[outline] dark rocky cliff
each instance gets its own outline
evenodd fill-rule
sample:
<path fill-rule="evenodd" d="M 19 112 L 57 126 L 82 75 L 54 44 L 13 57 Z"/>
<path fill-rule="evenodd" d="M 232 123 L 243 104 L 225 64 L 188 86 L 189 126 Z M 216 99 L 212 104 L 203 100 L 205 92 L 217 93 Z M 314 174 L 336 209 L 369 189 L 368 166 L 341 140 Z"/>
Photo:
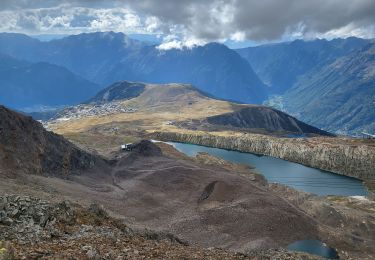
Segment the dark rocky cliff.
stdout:
<path fill-rule="evenodd" d="M 287 114 L 275 109 L 267 107 L 261 106 L 249 106 L 234 112 L 210 117 L 207 118 L 208 123 L 216 125 L 232 126 L 233 127 L 251 129 L 257 128 L 258 129 L 264 129 L 271 132 L 280 131 L 302 134 L 309 133 L 309 134 L 326 135 L 331 135 L 330 133 L 321 130 L 317 128 L 302 122 Z"/>
<path fill-rule="evenodd" d="M 87 170 L 99 164 L 105 163 L 100 158 L 87 153 L 81 150 L 59 135 L 46 131 L 40 123 L 31 118 L 15 112 L 8 109 L 0 105 L 0 174 L 12 175 L 16 173 L 55 175 L 61 177 Z"/>

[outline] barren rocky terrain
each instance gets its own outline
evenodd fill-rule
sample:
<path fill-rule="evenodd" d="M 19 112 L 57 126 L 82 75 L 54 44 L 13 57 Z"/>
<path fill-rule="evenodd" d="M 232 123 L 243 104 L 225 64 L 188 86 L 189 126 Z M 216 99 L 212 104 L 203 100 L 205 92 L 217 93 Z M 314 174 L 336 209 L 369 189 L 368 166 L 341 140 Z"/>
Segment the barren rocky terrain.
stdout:
<path fill-rule="evenodd" d="M 336 197 L 318 197 L 275 184 L 269 186 L 263 178 L 247 167 L 230 163 L 205 154 L 200 154 L 195 158 L 187 157 L 168 145 L 161 143 L 157 146 L 150 146 L 145 142 L 130 154 L 118 154 L 118 163 L 112 175 L 113 183 L 94 175 L 71 176 L 68 180 L 54 177 L 47 178 L 40 176 L 22 174 L 14 178 L 5 177 L 0 184 L 2 213 L 0 226 L 5 249 L 19 256 L 54 258 L 59 257 L 94 258 L 114 259 L 116 255 L 136 258 L 149 258 L 156 257 L 173 259 L 183 257 L 201 259 L 217 258 L 252 259 L 289 259 L 315 259 L 311 256 L 294 254 L 279 248 L 296 239 L 317 238 L 336 248 L 343 259 L 370 259 L 374 253 L 373 240 L 375 203 L 369 199 Z M 155 230 L 144 235 L 144 228 Z M 230 253 L 228 249 L 242 254 Z"/>
<path fill-rule="evenodd" d="M 85 208 L 67 201 L 63 201 L 59 203 L 53 203 L 28 196 L 4 195 L 1 198 L 0 239 L 4 241 L 0 245 L 0 259 L 116 259 L 133 258 L 152 259 L 156 258 L 171 259 L 181 258 L 210 259 L 224 258 L 229 259 L 250 259 L 250 257 L 242 254 L 232 253 L 217 249 L 203 249 L 195 247 L 190 247 L 172 235 L 147 231 L 138 232 L 127 227 L 121 220 L 110 217 L 106 211 L 96 203 Z"/>
<path fill-rule="evenodd" d="M 308 238 L 316 238 L 318 234 L 316 224 L 302 213 L 284 200 L 268 191 L 257 182 L 253 175 L 248 176 L 232 173 L 227 169 L 212 165 L 198 164 L 194 161 L 173 158 L 163 155 L 159 147 L 149 142 L 142 142 L 137 150 L 118 159 L 111 172 L 93 173 L 69 176 L 68 180 L 63 180 L 59 178 L 47 178 L 36 176 L 18 176 L 16 181 L 15 186 L 22 180 L 30 185 L 35 190 L 47 190 L 51 189 L 53 194 L 85 203 L 92 201 L 105 205 L 107 209 L 125 218 L 128 223 L 141 228 L 148 228 L 159 231 L 172 233 L 185 241 L 205 247 L 220 247 L 243 252 L 252 249 L 263 249 L 282 246 L 299 239 Z M 3 183 L 1 190 L 7 192 L 14 190 L 10 180 Z"/>
<path fill-rule="evenodd" d="M 249 254 L 236 253 L 217 248 L 204 248 L 189 245 L 185 242 L 170 234 L 143 230 L 134 230 L 125 225 L 122 220 L 109 216 L 102 206 L 95 204 L 86 207 L 67 201 L 55 203 L 29 196 L 1 195 L 0 199 L 1 203 L 0 234 L 0 259 L 269 259 L 273 258 L 288 259 L 321 259 L 311 255 L 278 249 L 260 251 Z"/>
<path fill-rule="evenodd" d="M 72 173 L 76 173 L 94 168 L 106 167 L 106 163 L 100 157 L 94 156 L 80 149 L 61 136 L 45 130 L 42 125 L 31 118 L 12 111 L 0 105 L 0 175 L 13 175 L 17 173 L 66 176 Z"/>
<path fill-rule="evenodd" d="M 4 139 L 0 139 L 0 195 L 3 201 L 0 208 L 3 253 L 12 254 L 19 258 L 95 258 L 113 259 L 117 257 L 174 259 L 178 258 L 217 259 L 314 259 L 313 256 L 291 253 L 282 248 L 295 241 L 306 239 L 320 239 L 335 248 L 342 259 L 370 259 L 374 254 L 374 201 L 370 198 L 318 197 L 278 185 L 269 185 L 264 178 L 249 167 L 233 164 L 206 154 L 199 154 L 194 158 L 187 157 L 168 145 L 144 140 L 155 137 L 165 140 L 174 140 L 174 136 L 192 133 L 188 142 L 204 141 L 211 146 L 240 144 L 256 149 L 265 149 L 273 155 L 290 160 L 301 154 L 311 162 L 324 162 L 328 157 L 331 167 L 342 167 L 362 175 L 369 174 L 368 165 L 373 165 L 371 160 L 364 161 L 359 158 L 372 158 L 373 143 L 368 141 L 330 137 L 298 138 L 280 138 L 279 132 L 273 135 L 266 131 L 256 134 L 238 129 L 221 129 L 214 131 L 185 129 L 179 123 L 205 119 L 209 115 L 213 117 L 233 112 L 249 106 L 211 99 L 188 85 L 171 84 L 166 86 L 147 85 L 142 93 L 128 100 L 115 100 L 120 107 L 131 107 L 135 109 L 132 113 L 117 111 L 101 114 L 51 121 L 46 124 L 48 129 L 64 134 L 73 144 L 61 136 L 45 130 L 40 123 L 5 108 L 0 109 L 4 119 L 0 123 Z M 120 150 L 120 143 L 135 142 L 135 148 L 129 152 Z M 303 129 L 293 118 L 287 118 L 296 128 Z M 339 154 L 329 154 L 336 149 L 343 149 Z M 284 126 L 278 122 L 270 120 L 276 126 Z M 100 102 L 91 106 L 103 106 Z M 293 150 L 292 144 L 300 144 Z M 346 167 L 344 161 L 353 167 Z M 229 137 L 233 141 L 225 143 Z M 60 214 L 61 206 L 65 214 Z"/>
<path fill-rule="evenodd" d="M 92 155 L 80 149 L 62 137 L 44 130 L 40 124 L 27 117 L 3 108 L 2 132 L 13 135 L 14 139 L 10 146 L 8 139 L 1 139 L 1 159 L 24 157 L 22 172 L 10 164 L 2 163 L 0 190 L 0 221 L 2 254 L 9 258 L 80 258 L 85 256 L 93 259 L 131 256 L 137 258 L 161 254 L 160 258 L 179 258 L 192 251 L 193 258 L 252 258 L 264 253 L 270 255 L 294 255 L 282 250 L 268 251 L 273 248 L 279 248 L 295 240 L 319 237 L 318 228 L 315 222 L 294 206 L 266 189 L 264 179 L 244 168 L 223 162 L 218 166 L 206 155 L 201 155 L 199 159 L 187 158 L 168 146 L 159 146 L 149 141 L 140 141 L 131 152 L 116 152 L 109 161 L 99 155 Z M 171 233 L 165 237 L 178 245 L 161 242 L 148 250 L 149 244 L 148 237 L 157 238 L 166 233 Z M 129 236 L 129 230 L 126 225 L 138 230 L 148 229 L 153 230 L 149 235 Z M 230 251 L 199 249 L 195 248 L 220 248 Z M 22 133 L 26 129 L 32 129 L 29 135 Z M 115 216 L 119 221 L 114 220 L 107 215 Z M 23 147 L 24 143 L 30 143 L 30 147 Z M 105 205 L 105 210 L 98 206 L 91 205 Z M 38 155 L 39 161 L 32 160 Z M 69 159 L 64 165 L 64 157 Z M 47 161 L 49 167 L 43 167 Z"/>

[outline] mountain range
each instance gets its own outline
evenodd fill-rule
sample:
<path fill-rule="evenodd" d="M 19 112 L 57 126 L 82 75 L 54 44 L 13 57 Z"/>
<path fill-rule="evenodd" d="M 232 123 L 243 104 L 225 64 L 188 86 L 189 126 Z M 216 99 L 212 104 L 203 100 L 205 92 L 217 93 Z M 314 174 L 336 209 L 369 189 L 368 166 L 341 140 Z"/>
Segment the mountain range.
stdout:
<path fill-rule="evenodd" d="M 273 106 L 295 116 L 303 121 L 329 131 L 344 134 L 358 135 L 364 131 L 375 133 L 374 120 L 375 116 L 374 101 L 375 86 L 374 73 L 375 66 L 373 53 L 374 45 L 373 40 L 362 39 L 351 37 L 346 39 L 304 41 L 298 40 L 292 42 L 266 45 L 237 50 L 252 66 L 257 74 L 268 86 L 269 99 L 265 104 Z"/>
<path fill-rule="evenodd" d="M 269 44 L 235 50 L 250 63 L 254 70 L 263 82 L 269 86 L 268 91 L 269 95 L 278 94 L 282 94 L 296 83 L 299 77 L 308 73 L 317 68 L 319 68 L 334 61 L 338 58 L 349 54 L 369 44 L 369 40 L 352 37 L 345 39 L 336 39 L 329 41 L 324 39 L 320 39 L 309 41 L 297 40 L 290 42 L 286 42 L 273 44 Z"/>
<path fill-rule="evenodd" d="M 103 32 L 74 35 L 43 42 L 22 34 L 0 33 L 0 87 L 2 92 L 0 103 L 19 109 L 42 105 L 47 106 L 72 105 L 89 100 L 101 89 L 115 82 L 126 80 L 136 82 L 164 84 L 173 82 L 191 84 L 213 97 L 238 102 L 270 105 L 295 116 L 300 120 L 327 130 L 339 133 L 356 135 L 363 131 L 374 132 L 372 124 L 375 113 L 372 108 L 374 83 L 371 72 L 374 68 L 370 52 L 372 40 L 351 37 L 347 39 L 296 41 L 264 45 L 235 50 L 230 49 L 220 43 L 211 43 L 197 47 L 164 50 L 155 45 L 130 38 L 122 33 Z M 351 69 L 347 66 L 357 66 Z"/>
<path fill-rule="evenodd" d="M 213 156 L 203 152 L 189 157 L 167 143 L 139 139 L 156 139 L 162 133 L 187 136 L 184 142 L 197 143 L 197 138 L 209 141 L 206 145 L 238 150 L 240 146 L 259 149 L 249 159 L 256 158 L 267 166 L 278 159 L 260 156 L 266 154 L 296 162 L 301 158 L 309 162 L 320 162 L 319 169 L 327 166 L 344 164 L 356 172 L 365 169 L 370 182 L 372 165 L 363 163 L 373 158 L 371 141 L 348 138 L 327 138 L 329 134 L 299 121 L 283 112 L 265 106 L 235 103 L 215 98 L 189 84 L 174 83 L 162 84 L 122 81 L 111 85 L 83 103 L 63 110 L 53 122 L 45 122 L 44 126 L 31 118 L 0 105 L 0 237 L 1 257 L 28 259 L 37 257 L 91 259 L 103 257 L 124 259 L 141 257 L 223 259 L 243 259 L 317 259 L 307 254 L 296 255 L 286 246 L 299 241 L 329 241 L 331 245 L 323 247 L 354 259 L 369 259 L 374 255 L 373 236 L 373 202 L 370 196 L 318 196 L 267 180 L 262 174 L 268 173 L 267 168 L 233 163 L 220 158 L 220 150 Z M 374 46 L 367 46 L 352 55 L 344 56 L 319 73 L 328 77 L 316 87 L 328 82 L 326 95 L 336 92 L 328 75 L 341 75 L 343 82 L 349 82 L 348 89 L 364 90 L 366 96 L 372 97 L 371 85 L 353 85 L 358 82 L 373 81 Z M 4 71 L 3 77 L 8 76 L 10 69 L 26 69 L 26 73 L 36 66 L 56 67 L 75 75 L 64 67 L 44 61 L 27 61 L 4 55 L 0 66 Z M 304 171 L 304 166 L 288 162 L 288 167 L 275 172 L 288 181 L 287 170 Z M 31 70 L 29 81 L 37 80 L 24 88 L 33 91 L 47 75 L 39 76 Z M 313 186 L 314 173 L 309 177 L 300 178 L 297 182 Z M 238 162 L 242 154 L 230 152 L 236 157 L 228 160 Z M 124 151 L 121 144 L 130 143 L 131 151 Z M 316 188 L 325 184 L 317 174 Z M 73 94 L 78 90 L 61 87 L 59 89 Z M 332 174 L 320 172 L 330 178 L 337 184 Z M 321 94 L 326 89 L 318 89 L 319 93 L 313 93 L 309 96 Z M 341 189 L 355 189 L 348 184 Z M 91 204 L 87 211 L 81 205 Z M 289 88 L 285 95 L 291 93 L 295 88 Z M 338 88 L 342 89 L 342 82 L 338 81 Z M 65 137 L 58 135 L 59 130 L 64 133 Z"/>
<path fill-rule="evenodd" d="M 330 131 L 346 134 L 348 133 L 358 135 L 362 132 L 375 133 L 375 43 L 366 46 L 362 49 L 340 58 L 331 63 L 301 77 L 294 86 L 283 95 L 283 102 L 285 110 L 313 125 L 324 128 Z"/>
<path fill-rule="evenodd" d="M 18 109 L 23 109 L 32 108 L 38 106 L 53 106 L 70 105 L 79 103 L 83 100 L 90 98 L 98 91 L 99 86 L 75 74 L 63 67 L 43 62 L 39 62 L 33 63 L 17 59 L 7 55 L 0 54 L 0 104 L 4 104 L 10 107 Z"/>
<path fill-rule="evenodd" d="M 248 103 L 260 103 L 267 98 L 265 87 L 253 71 L 249 63 L 234 51 L 221 44 L 213 43 L 200 47 L 165 50 L 161 50 L 155 45 L 150 45 L 130 38 L 121 33 L 108 32 L 106 33 L 95 33 L 75 35 L 47 42 L 43 42 L 25 35 L 5 33 L 0 34 L 0 52 L 14 57 L 32 62 L 46 62 L 65 67 L 69 70 L 103 87 L 120 80 L 140 81 L 151 83 L 168 83 L 172 82 L 193 84 L 200 89 L 217 97 Z"/>

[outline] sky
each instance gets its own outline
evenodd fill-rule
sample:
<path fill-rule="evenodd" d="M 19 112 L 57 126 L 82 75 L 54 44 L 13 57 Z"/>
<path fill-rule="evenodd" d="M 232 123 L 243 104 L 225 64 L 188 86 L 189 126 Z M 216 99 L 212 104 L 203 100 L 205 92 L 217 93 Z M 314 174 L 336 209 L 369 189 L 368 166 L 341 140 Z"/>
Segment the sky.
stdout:
<path fill-rule="evenodd" d="M 22 0 L 0 0 L 0 32 L 15 32 L 33 35 L 62 35 L 101 31 L 113 31 L 136 35 L 145 35 L 161 44 L 161 48 L 179 48 L 183 46 L 192 46 L 214 41 L 223 42 L 234 45 L 255 45 L 261 43 L 287 41 L 295 39 L 333 38 L 354 36 L 365 38 L 375 38 L 375 0 L 121 0 Z"/>

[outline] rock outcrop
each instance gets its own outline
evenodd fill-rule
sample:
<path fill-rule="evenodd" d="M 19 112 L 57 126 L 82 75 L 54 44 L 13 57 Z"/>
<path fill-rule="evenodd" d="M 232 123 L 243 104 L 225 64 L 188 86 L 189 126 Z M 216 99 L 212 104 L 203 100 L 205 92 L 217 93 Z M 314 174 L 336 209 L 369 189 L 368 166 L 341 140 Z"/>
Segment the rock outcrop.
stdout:
<path fill-rule="evenodd" d="M 134 230 L 125 225 L 123 221 L 109 216 L 104 208 L 94 203 L 88 208 L 66 201 L 55 203 L 29 196 L 7 195 L 0 195 L 0 259 L 255 259 L 320 259 L 319 257 L 303 253 L 291 252 L 284 249 L 271 249 L 260 252 L 253 251 L 246 254 L 238 253 L 216 248 L 203 248 L 186 244 L 173 235 L 149 230 Z"/>
<path fill-rule="evenodd" d="M 208 123 L 218 126 L 230 126 L 235 128 L 252 129 L 263 129 L 270 132 L 287 132 L 299 134 L 332 135 L 327 132 L 302 122 L 291 116 L 278 110 L 269 107 L 261 106 L 248 106 L 237 111 L 220 115 L 213 116 L 206 119 Z"/>
<path fill-rule="evenodd" d="M 105 164 L 100 158 L 85 152 L 81 150 L 61 136 L 45 130 L 41 124 L 31 118 L 10 110 L 0 105 L 0 174 L 11 175 L 19 173 L 46 175 L 66 176 L 72 173 L 78 173 L 92 168 L 97 165 Z"/>
<path fill-rule="evenodd" d="M 146 140 L 142 140 L 134 146 L 132 155 L 133 154 L 147 157 L 148 156 L 161 156 L 162 154 L 162 152 L 160 148 L 156 145 L 150 141 Z"/>
<path fill-rule="evenodd" d="M 362 144 L 350 145 L 344 142 L 340 142 L 340 139 L 322 138 L 280 138 L 269 136 L 253 134 L 248 134 L 233 136 L 224 136 L 209 134 L 198 133 L 190 134 L 171 132 L 155 132 L 152 137 L 158 140 L 184 142 L 207 146 L 234 150 L 272 156 L 294 162 L 300 163 L 312 167 L 333 172 L 344 175 L 358 178 L 364 180 L 375 180 L 375 146 Z"/>
<path fill-rule="evenodd" d="M 126 100 L 134 98 L 139 96 L 145 89 L 145 84 L 143 83 L 139 83 L 123 81 L 121 82 L 117 82 L 104 89 L 101 91 L 91 99 L 87 102 L 92 103 L 104 103 L 113 101 L 118 100 Z"/>

